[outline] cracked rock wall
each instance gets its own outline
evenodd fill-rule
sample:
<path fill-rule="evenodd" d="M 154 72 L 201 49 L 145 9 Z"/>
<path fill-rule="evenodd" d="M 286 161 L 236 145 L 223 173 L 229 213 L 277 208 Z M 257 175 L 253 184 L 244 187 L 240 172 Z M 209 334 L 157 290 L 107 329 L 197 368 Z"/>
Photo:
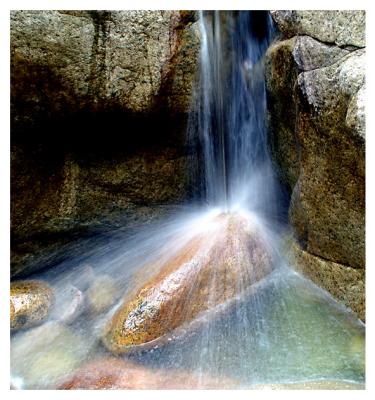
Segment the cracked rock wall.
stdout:
<path fill-rule="evenodd" d="M 281 35 L 268 51 L 266 65 L 270 143 L 280 177 L 290 191 L 289 221 L 293 229 L 295 243 L 291 248 L 297 261 L 295 265 L 304 273 L 356 312 L 361 319 L 365 320 L 364 293 L 365 244 L 365 34 L 365 11 L 273 11 L 272 15 Z"/>

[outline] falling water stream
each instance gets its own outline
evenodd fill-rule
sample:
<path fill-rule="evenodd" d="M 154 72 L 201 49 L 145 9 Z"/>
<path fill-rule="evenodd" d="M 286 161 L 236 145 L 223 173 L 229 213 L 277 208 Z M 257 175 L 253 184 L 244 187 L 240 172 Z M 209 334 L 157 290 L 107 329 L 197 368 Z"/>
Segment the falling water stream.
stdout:
<path fill-rule="evenodd" d="M 55 304 L 48 321 L 36 327 L 13 333 L 11 337 L 11 384 L 17 388 L 57 388 L 87 363 L 116 358 L 158 375 L 159 387 L 163 387 L 163 376 L 179 373 L 194 376 L 195 387 L 207 387 L 210 381 L 217 388 L 321 388 L 364 388 L 364 325 L 352 312 L 334 300 L 329 294 L 298 274 L 285 261 L 281 249 L 281 233 L 287 230 L 282 217 L 282 192 L 275 178 L 267 145 L 266 118 L 266 99 L 263 57 L 274 35 L 271 18 L 267 12 L 215 12 L 200 12 L 201 47 L 200 70 L 189 122 L 188 136 L 198 140 L 203 151 L 201 193 L 206 206 L 189 205 L 181 212 L 173 213 L 161 221 L 148 225 L 125 238 L 120 231 L 114 231 L 103 240 L 97 239 L 95 251 L 70 258 L 53 268 L 31 277 L 48 281 L 55 291 Z M 108 345 L 103 345 L 104 328 L 137 291 L 152 282 L 156 290 L 177 290 L 187 276 L 188 294 L 177 304 L 169 308 L 163 322 L 167 333 L 147 346 L 131 346 L 131 351 L 113 352 Z M 148 301 L 128 315 L 141 314 L 151 303 L 157 308 L 159 300 L 149 296 Z M 76 319 L 71 318 L 83 297 L 91 306 L 90 310 L 84 309 Z M 145 379 L 141 388 L 155 388 L 155 381 Z M 189 378 L 180 387 L 190 389 Z M 163 289 L 171 278 L 174 286 Z M 177 313 L 182 322 L 175 326 Z M 168 268 L 172 271 L 166 278 L 164 272 Z M 122 326 L 132 321 L 129 316 Z"/>
<path fill-rule="evenodd" d="M 266 99 L 263 57 L 274 34 L 271 18 L 267 12 L 214 13 L 201 14 L 200 20 L 202 37 L 201 52 L 201 66 L 199 86 L 195 97 L 196 119 L 191 124 L 191 135 L 199 134 L 204 152 L 205 181 L 203 186 L 208 204 L 218 206 L 227 210 L 242 207 L 270 214 L 277 203 L 276 191 L 277 187 L 267 146 L 266 119 Z"/>

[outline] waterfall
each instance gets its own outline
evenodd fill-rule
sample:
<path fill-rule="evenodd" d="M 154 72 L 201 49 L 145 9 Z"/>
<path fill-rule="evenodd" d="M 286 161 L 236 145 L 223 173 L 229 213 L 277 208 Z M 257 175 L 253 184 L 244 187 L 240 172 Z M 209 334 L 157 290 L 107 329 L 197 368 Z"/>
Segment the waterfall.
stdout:
<path fill-rule="evenodd" d="M 226 12 L 200 12 L 201 48 L 200 75 L 193 108 L 196 112 L 190 122 L 190 134 L 197 136 L 203 151 L 204 167 L 204 175 L 203 192 L 208 204 L 226 210 L 232 210 L 239 207 L 267 213 L 276 213 L 277 198 L 276 193 L 278 189 L 274 175 L 267 145 L 266 122 L 266 98 L 263 57 L 273 36 L 274 30 L 269 12 L 253 11 Z"/>
<path fill-rule="evenodd" d="M 365 336 L 362 322 L 326 292 L 290 268 L 280 248 L 281 236 L 274 221 L 281 215 L 280 198 L 281 190 L 274 175 L 267 142 L 266 115 L 266 96 L 263 58 L 275 32 L 268 12 L 262 11 L 213 12 L 200 12 L 201 44 L 200 72 L 189 122 L 188 135 L 197 142 L 203 169 L 199 188 L 209 207 L 187 208 L 139 227 L 130 233 L 118 229 L 90 239 L 93 250 L 89 251 L 88 242 L 77 242 L 75 253 L 68 254 L 65 260 L 51 269 L 35 274 L 33 278 L 48 283 L 55 293 L 51 312 L 39 325 L 11 332 L 11 387 L 26 389 L 85 388 L 125 389 L 218 388 L 254 389 L 287 388 L 362 388 L 365 377 Z"/>

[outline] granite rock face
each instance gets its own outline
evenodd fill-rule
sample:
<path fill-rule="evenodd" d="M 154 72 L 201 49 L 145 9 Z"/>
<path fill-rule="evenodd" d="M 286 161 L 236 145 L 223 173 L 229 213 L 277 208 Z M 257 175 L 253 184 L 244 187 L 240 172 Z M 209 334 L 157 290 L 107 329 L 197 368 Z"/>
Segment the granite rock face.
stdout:
<path fill-rule="evenodd" d="M 193 14 L 176 11 L 58 11 L 47 10 L 43 11 L 11 11 L 11 20 L 12 104 L 17 107 L 20 103 L 29 110 L 49 113 L 74 112 L 81 108 L 92 110 L 117 107 L 121 109 L 136 112 L 147 112 L 161 105 L 161 94 L 172 95 L 174 100 L 168 104 L 170 111 L 187 111 L 195 72 L 195 61 L 199 40 Z M 19 118 L 36 118 L 30 113 L 18 114 Z"/>
<path fill-rule="evenodd" d="M 281 180 L 288 188 L 291 193 L 297 181 L 299 173 L 299 147 L 297 135 L 295 133 L 296 116 L 298 111 L 294 97 L 294 87 L 298 74 L 298 68 L 293 55 L 293 50 L 297 39 L 293 38 L 291 39 L 274 43 L 266 54 L 265 67 L 267 90 L 268 124 L 270 135 L 270 145 L 273 158 L 279 166 L 279 176 Z"/>
<path fill-rule="evenodd" d="M 183 155 L 183 147 L 176 149 L 162 139 L 159 146 L 135 148 L 132 154 L 121 153 L 122 147 L 113 151 L 109 147 L 104 154 L 97 153 L 101 151 L 94 148 L 88 157 L 80 154 L 71 153 L 65 156 L 61 151 L 57 153 L 56 159 L 51 160 L 48 151 L 39 153 L 40 158 L 30 158 L 29 155 L 16 149 L 14 154 L 15 158 L 12 165 L 12 231 L 14 243 L 18 251 L 13 255 L 12 275 L 30 271 L 25 263 L 30 254 L 30 258 L 40 253 L 41 248 L 36 245 L 43 240 L 47 246 L 49 239 L 53 247 L 54 238 L 59 239 L 59 247 L 63 245 L 64 236 L 75 235 L 88 229 L 114 224 L 119 225 L 125 216 L 124 223 L 134 223 L 146 221 L 163 211 L 162 206 L 171 206 L 184 200 L 188 192 L 187 157 Z M 41 163 L 45 156 L 49 158 Z M 34 265 L 39 262 L 30 262 Z"/>
<path fill-rule="evenodd" d="M 364 217 L 365 203 L 365 144 L 360 132 L 347 126 L 346 119 L 351 98 L 356 95 L 364 80 L 364 55 L 362 50 L 357 50 L 331 66 L 304 72 L 299 75 L 297 80 L 301 107 L 299 115 L 299 136 L 301 148 L 301 170 L 297 184 L 293 190 L 290 220 L 309 252 L 334 261 L 360 268 L 364 268 L 365 258 L 365 221 Z"/>
<path fill-rule="evenodd" d="M 107 222 L 118 221 L 119 216 L 129 215 L 134 219 L 142 219 L 145 214 L 155 215 L 154 206 L 178 204 L 189 195 L 185 136 L 187 117 L 196 70 L 200 41 L 195 11 L 11 11 L 11 113 L 12 135 L 11 145 L 12 235 L 12 275 L 27 274 L 42 267 L 44 261 L 34 256 L 74 235 L 101 224 L 103 217 Z"/>
<path fill-rule="evenodd" d="M 335 11 L 331 10 L 296 10 L 288 11 L 276 10 L 271 12 L 272 16 L 281 32 L 287 37 L 299 35 L 305 35 L 310 36 L 322 42 L 333 43 L 340 47 L 347 46 L 365 47 L 365 29 L 366 15 L 364 10 L 339 10 Z"/>
<path fill-rule="evenodd" d="M 301 71 L 308 71 L 332 65 L 350 53 L 350 51 L 331 44 L 323 43 L 309 36 L 297 36 L 295 39 L 295 44 L 292 52 L 294 60 Z"/>
<path fill-rule="evenodd" d="M 351 99 L 347 112 L 346 119 L 346 123 L 347 127 L 357 134 L 361 138 L 365 139 L 365 131 L 366 127 L 365 116 L 365 107 L 366 91 L 365 82 Z"/>
<path fill-rule="evenodd" d="M 291 197 L 288 217 L 300 246 L 313 259 L 319 258 L 322 263 L 312 263 L 316 266 L 329 262 L 346 267 L 348 272 L 355 268 L 362 270 L 365 266 L 365 112 L 364 108 L 365 88 L 365 60 L 364 37 L 363 12 L 326 12 L 326 17 L 317 11 L 295 11 L 281 12 L 275 11 L 273 16 L 277 26 L 288 39 L 281 38 L 269 48 L 266 59 L 266 74 L 268 99 L 270 140 L 273 156 L 279 167 L 280 178 L 290 190 Z M 363 298 L 361 294 L 357 299 L 350 302 L 350 306 L 363 318 Z M 320 279 L 320 284 L 331 291 L 333 295 L 347 303 L 343 294 L 336 293 L 332 285 L 324 283 L 324 279 Z M 357 274 L 348 274 L 348 279 L 356 286 Z M 341 289 L 350 297 L 350 284 Z M 330 274 L 341 276 L 335 267 Z M 308 259 L 300 256 L 299 261 L 306 264 Z"/>

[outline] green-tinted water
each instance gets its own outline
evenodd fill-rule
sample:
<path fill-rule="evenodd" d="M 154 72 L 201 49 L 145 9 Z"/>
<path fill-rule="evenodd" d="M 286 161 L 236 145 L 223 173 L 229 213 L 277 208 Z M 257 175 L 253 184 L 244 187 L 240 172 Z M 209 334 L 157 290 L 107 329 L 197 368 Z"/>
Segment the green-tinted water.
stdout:
<path fill-rule="evenodd" d="M 288 269 L 283 269 L 260 285 L 256 292 L 228 307 L 227 312 L 208 323 L 197 332 L 166 347 L 147 352 L 136 357 L 141 363 L 185 369 L 229 377 L 238 381 L 240 387 L 248 387 L 252 385 L 312 381 L 343 381 L 364 382 L 365 372 L 365 345 L 364 326 L 352 313 L 346 310 L 336 302 L 326 293 L 308 281 Z"/>

